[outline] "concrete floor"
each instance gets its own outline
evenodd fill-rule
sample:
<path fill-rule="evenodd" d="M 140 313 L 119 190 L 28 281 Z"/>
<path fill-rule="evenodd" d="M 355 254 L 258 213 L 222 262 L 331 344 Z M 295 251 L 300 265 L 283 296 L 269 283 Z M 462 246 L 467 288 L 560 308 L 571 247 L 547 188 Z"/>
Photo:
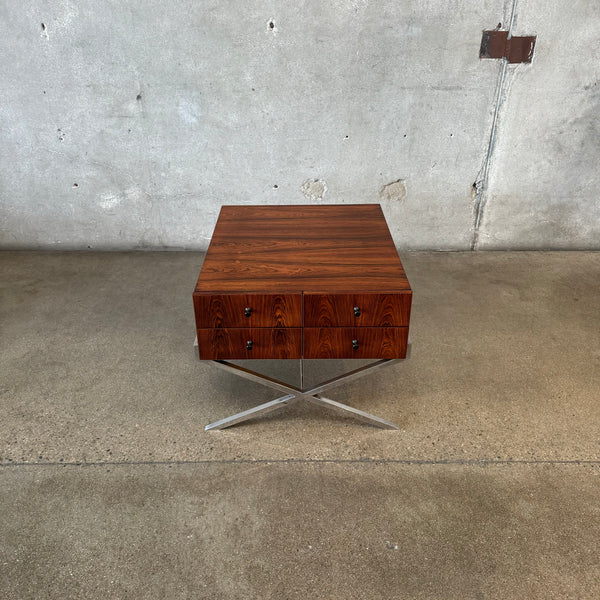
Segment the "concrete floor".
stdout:
<path fill-rule="evenodd" d="M 414 290 L 411 360 L 327 393 L 331 397 L 399 423 L 400 431 L 382 431 L 316 407 L 299 405 L 222 432 L 203 432 L 204 424 L 276 397 L 277 393 L 197 362 L 192 351 L 194 333 L 191 294 L 203 255 L 188 253 L 4 253 L 0 255 L 0 397 L 0 599 L 56 598 L 359 599 L 382 598 L 598 598 L 600 592 L 600 253 L 407 253 L 402 258 Z M 296 374 L 294 363 L 266 363 L 266 371 L 292 380 Z M 346 365 L 314 362 L 306 366 L 315 380 Z"/>

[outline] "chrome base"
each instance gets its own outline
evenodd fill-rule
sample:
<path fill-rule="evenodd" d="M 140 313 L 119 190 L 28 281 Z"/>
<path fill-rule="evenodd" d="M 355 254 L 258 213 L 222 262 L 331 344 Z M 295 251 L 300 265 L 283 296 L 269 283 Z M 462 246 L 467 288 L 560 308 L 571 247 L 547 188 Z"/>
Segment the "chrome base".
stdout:
<path fill-rule="evenodd" d="M 400 362 L 407 359 L 383 359 L 348 372 L 309 388 L 297 387 L 280 381 L 223 360 L 207 361 L 214 365 L 229 372 L 252 381 L 260 383 L 284 393 L 282 397 L 209 424 L 205 426 L 205 430 L 223 429 L 263 414 L 269 413 L 299 401 L 305 401 L 350 414 L 359 419 L 372 425 L 388 429 L 400 429 L 396 424 L 371 414 L 324 397 L 320 394 L 329 389 L 356 379 L 383 367 Z M 300 358 L 300 385 L 303 386 L 303 362 Z M 410 356 L 411 345 L 409 339 L 406 358 Z M 194 345 L 197 346 L 197 339 Z"/>

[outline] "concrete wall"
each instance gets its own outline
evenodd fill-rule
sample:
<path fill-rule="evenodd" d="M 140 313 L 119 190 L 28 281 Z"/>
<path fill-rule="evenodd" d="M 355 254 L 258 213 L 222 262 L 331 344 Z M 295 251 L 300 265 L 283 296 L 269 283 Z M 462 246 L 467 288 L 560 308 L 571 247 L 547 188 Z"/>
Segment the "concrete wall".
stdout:
<path fill-rule="evenodd" d="M 1 246 L 8 248 L 206 248 L 222 203 L 381 202 L 398 246 L 403 249 L 536 248 L 600 248 L 600 160 L 599 12 L 595 2 L 548 0 L 354 0 L 276 2 L 245 0 L 118 1 L 4 0 L 0 4 L 0 160 Z M 514 10 L 513 35 L 538 35 L 533 64 L 510 65 L 478 58 L 482 29 L 509 28 Z"/>

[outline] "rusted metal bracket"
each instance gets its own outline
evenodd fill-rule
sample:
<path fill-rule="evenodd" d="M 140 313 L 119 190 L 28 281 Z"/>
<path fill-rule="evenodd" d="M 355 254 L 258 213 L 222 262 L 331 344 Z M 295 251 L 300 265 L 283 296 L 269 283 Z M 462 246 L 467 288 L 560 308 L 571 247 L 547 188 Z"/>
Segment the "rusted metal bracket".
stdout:
<path fill-rule="evenodd" d="M 531 63 L 534 51 L 536 36 L 508 37 L 508 31 L 493 30 L 483 31 L 482 40 L 480 50 L 480 58 L 504 58 L 510 63 Z"/>

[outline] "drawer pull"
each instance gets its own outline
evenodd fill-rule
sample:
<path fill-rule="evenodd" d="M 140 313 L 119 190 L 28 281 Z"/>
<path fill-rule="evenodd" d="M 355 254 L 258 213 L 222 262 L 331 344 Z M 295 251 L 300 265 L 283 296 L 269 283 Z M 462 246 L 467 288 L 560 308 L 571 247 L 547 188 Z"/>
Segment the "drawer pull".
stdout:
<path fill-rule="evenodd" d="M 359 346 L 358 340 L 354 339 L 353 341 L 352 339 L 352 346 L 353 350 L 358 350 Z"/>
<path fill-rule="evenodd" d="M 245 317 L 250 317 L 252 313 L 252 308 L 250 307 L 246 307 L 244 311 Z"/>
<path fill-rule="evenodd" d="M 355 317 L 359 317 L 361 314 L 361 312 L 360 307 L 356 306 L 355 306 L 353 310 L 354 310 L 354 315 Z"/>
<path fill-rule="evenodd" d="M 253 346 L 253 342 L 250 340 L 249 339 L 246 343 L 246 349 L 248 350 L 252 350 Z"/>

